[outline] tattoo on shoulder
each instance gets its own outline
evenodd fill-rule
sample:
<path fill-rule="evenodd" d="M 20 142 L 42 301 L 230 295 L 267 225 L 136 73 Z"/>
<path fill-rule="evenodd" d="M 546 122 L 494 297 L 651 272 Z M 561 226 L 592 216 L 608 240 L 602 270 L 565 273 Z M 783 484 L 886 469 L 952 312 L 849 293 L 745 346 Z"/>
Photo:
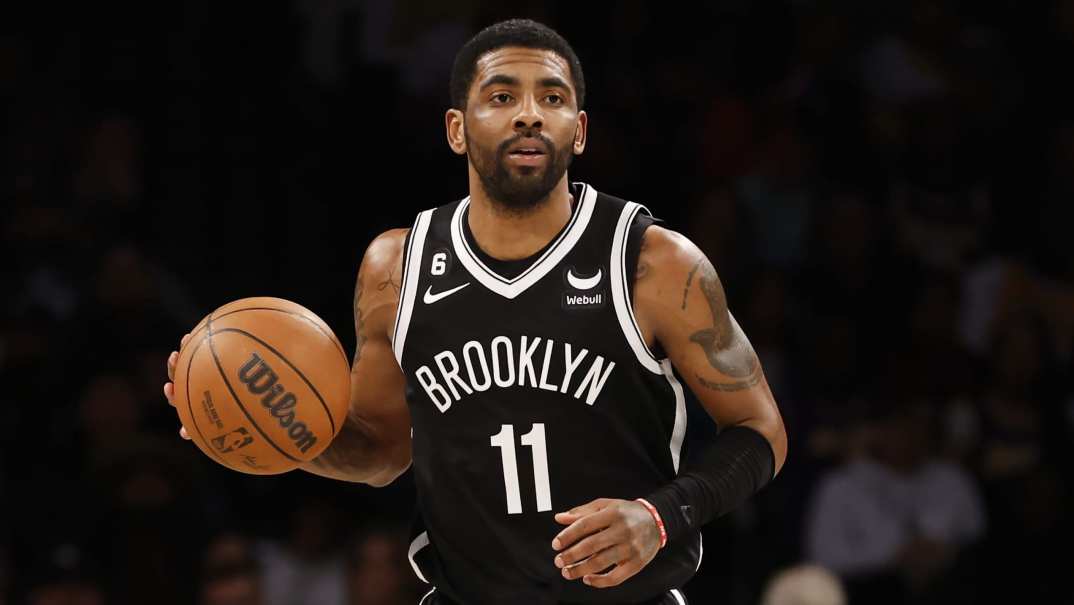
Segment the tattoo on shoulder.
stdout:
<path fill-rule="evenodd" d="M 681 310 L 685 310 L 687 305 L 687 295 L 694 276 L 698 268 L 705 259 L 703 257 L 699 258 L 690 271 L 683 291 L 683 297 L 681 306 Z"/>
<path fill-rule="evenodd" d="M 724 289 L 715 270 L 707 260 L 702 258 L 691 274 L 699 269 L 698 276 L 699 286 L 709 306 L 713 319 L 713 327 L 695 331 L 690 337 L 690 341 L 702 347 L 711 367 L 723 375 L 740 380 L 730 383 L 717 382 L 698 375 L 699 382 L 708 388 L 721 391 L 732 391 L 741 390 L 754 386 L 760 381 L 759 362 L 754 351 L 745 336 L 733 321 L 728 311 Z"/>
<path fill-rule="evenodd" d="M 393 267 L 384 281 L 378 284 L 377 289 L 378 291 L 382 291 L 388 287 L 392 287 L 397 294 L 401 292 L 401 284 L 394 279 L 395 268 Z"/>

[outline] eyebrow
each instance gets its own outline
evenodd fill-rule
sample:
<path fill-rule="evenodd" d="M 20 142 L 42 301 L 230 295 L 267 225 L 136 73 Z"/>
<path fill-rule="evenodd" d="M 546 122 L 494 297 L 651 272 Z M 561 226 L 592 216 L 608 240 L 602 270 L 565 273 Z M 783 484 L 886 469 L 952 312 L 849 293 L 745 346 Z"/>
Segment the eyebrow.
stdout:
<path fill-rule="evenodd" d="M 557 87 L 568 91 L 571 89 L 565 81 L 558 77 L 547 77 L 541 79 L 538 83 L 540 87 L 547 88 Z"/>
<path fill-rule="evenodd" d="M 491 86 L 496 85 L 519 86 L 520 82 L 517 78 L 504 74 L 498 74 L 490 77 L 481 84 L 479 90 L 483 90 Z M 568 84 L 563 79 L 553 76 L 540 79 L 538 82 L 539 87 L 548 88 L 558 87 L 568 91 L 571 90 Z"/>
<path fill-rule="evenodd" d="M 488 87 L 499 84 L 511 86 L 519 86 L 519 80 L 515 77 L 503 74 L 498 74 L 490 77 L 482 83 L 479 90 L 483 90 Z"/>

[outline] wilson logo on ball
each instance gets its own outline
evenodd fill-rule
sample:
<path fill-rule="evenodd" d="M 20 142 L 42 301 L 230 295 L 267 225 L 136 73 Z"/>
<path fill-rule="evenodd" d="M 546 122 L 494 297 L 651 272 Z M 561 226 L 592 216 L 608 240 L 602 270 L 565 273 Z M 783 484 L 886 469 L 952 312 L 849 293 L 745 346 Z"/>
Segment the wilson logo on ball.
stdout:
<path fill-rule="evenodd" d="M 277 420 L 280 426 L 287 430 L 288 435 L 298 449 L 304 453 L 316 443 L 317 439 L 304 423 L 296 420 L 293 409 L 297 403 L 297 398 L 282 385 L 278 383 L 278 376 L 267 363 L 253 352 L 250 358 L 238 371 L 238 378 L 247 388 L 252 395 L 263 395 L 261 403 Z"/>

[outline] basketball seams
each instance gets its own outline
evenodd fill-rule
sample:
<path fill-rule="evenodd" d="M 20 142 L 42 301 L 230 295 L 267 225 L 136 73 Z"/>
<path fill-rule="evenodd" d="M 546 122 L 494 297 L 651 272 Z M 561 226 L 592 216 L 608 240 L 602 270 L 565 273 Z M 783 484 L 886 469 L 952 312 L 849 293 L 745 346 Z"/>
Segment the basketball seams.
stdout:
<path fill-rule="evenodd" d="M 214 318 L 218 320 L 228 316 L 240 313 L 246 311 L 254 311 L 258 310 L 267 311 L 273 311 L 282 313 L 297 317 L 309 323 L 328 338 L 335 346 L 342 356 L 345 363 L 349 368 L 351 363 L 338 340 L 332 332 L 324 330 L 325 328 L 309 317 L 303 314 L 288 310 L 270 307 L 245 307 L 243 308 L 229 311 Z M 191 340 L 201 331 L 208 327 L 208 322 L 204 320 L 205 325 L 199 325 L 191 335 Z M 182 353 L 182 347 L 179 352 Z"/>
<path fill-rule="evenodd" d="M 185 344 L 180 346 L 179 353 L 181 356 L 185 349 L 201 331 L 205 330 L 208 324 L 208 320 L 211 314 L 201 320 L 195 327 L 190 334 L 190 337 Z"/>
<path fill-rule="evenodd" d="M 188 359 L 186 374 L 187 378 L 185 387 L 188 411 L 201 442 L 205 444 L 207 452 L 222 463 L 228 466 L 224 459 L 213 450 L 210 442 L 206 439 L 197 422 L 196 415 L 193 411 L 192 406 L 192 400 L 190 396 L 190 370 L 195 356 L 201 345 L 206 340 L 203 336 L 196 344 Z M 191 340 L 187 342 L 189 344 L 194 341 Z"/>
<path fill-rule="evenodd" d="M 283 450 L 266 434 L 252 417 L 231 385 L 221 364 L 218 357 L 213 344 L 212 318 L 211 313 L 206 326 L 207 332 L 206 337 L 209 343 L 209 348 L 211 352 L 216 366 L 226 387 L 232 396 L 235 402 L 243 413 L 258 432 L 272 447 L 289 460 L 299 463 L 305 462 L 292 456 Z"/>
<path fill-rule="evenodd" d="M 244 330 L 237 328 L 223 328 L 214 333 L 235 332 L 241 334 L 255 341 L 268 349 L 292 369 L 310 389 L 320 402 L 329 420 L 333 436 L 335 435 L 335 428 L 334 419 L 325 401 L 316 388 L 306 377 L 302 371 L 293 364 L 281 353 L 271 345 L 254 335 Z"/>
<path fill-rule="evenodd" d="M 345 364 L 349 367 L 351 363 L 338 340 L 332 332 L 326 331 L 325 327 L 306 315 L 283 309 L 268 307 L 246 307 L 246 308 L 230 311 L 218 317 L 218 319 L 231 315 L 246 311 L 262 310 L 279 312 L 297 317 L 309 323 L 328 338 L 335 346 L 343 358 Z"/>

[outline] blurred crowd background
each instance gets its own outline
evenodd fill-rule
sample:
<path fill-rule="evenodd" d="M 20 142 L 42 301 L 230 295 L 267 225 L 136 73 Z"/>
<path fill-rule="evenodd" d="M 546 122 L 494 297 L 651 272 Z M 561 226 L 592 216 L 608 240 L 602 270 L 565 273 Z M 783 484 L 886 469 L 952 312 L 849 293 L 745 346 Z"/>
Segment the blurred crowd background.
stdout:
<path fill-rule="evenodd" d="M 724 0 L 702 3 L 547 1 L 519 9 L 501 1 L 303 0 L 260 3 L 189 1 L 170 3 L 17 3 L 0 22 L 0 168 L 6 182 L 0 239 L 0 605 L 262 605 L 413 604 L 424 593 L 405 559 L 414 492 L 408 475 L 382 490 L 294 473 L 268 478 L 239 475 L 215 464 L 177 436 L 178 421 L 161 394 L 166 356 L 203 314 L 231 299 L 266 294 L 296 300 L 324 317 L 353 351 L 352 288 L 363 249 L 377 232 L 411 223 L 416 212 L 466 195 L 465 161 L 449 152 L 442 129 L 453 53 L 478 29 L 504 17 L 530 16 L 559 29 L 580 54 L 589 87 L 590 146 L 571 168 L 571 178 L 642 203 L 701 246 L 721 273 L 732 309 L 759 352 L 790 432 L 790 459 L 778 479 L 741 509 L 706 528 L 704 562 L 685 592 L 697 604 L 857 603 L 1073 603 L 1070 556 L 1074 418 L 1074 1 Z M 688 448 L 713 428 L 692 405 Z"/>

